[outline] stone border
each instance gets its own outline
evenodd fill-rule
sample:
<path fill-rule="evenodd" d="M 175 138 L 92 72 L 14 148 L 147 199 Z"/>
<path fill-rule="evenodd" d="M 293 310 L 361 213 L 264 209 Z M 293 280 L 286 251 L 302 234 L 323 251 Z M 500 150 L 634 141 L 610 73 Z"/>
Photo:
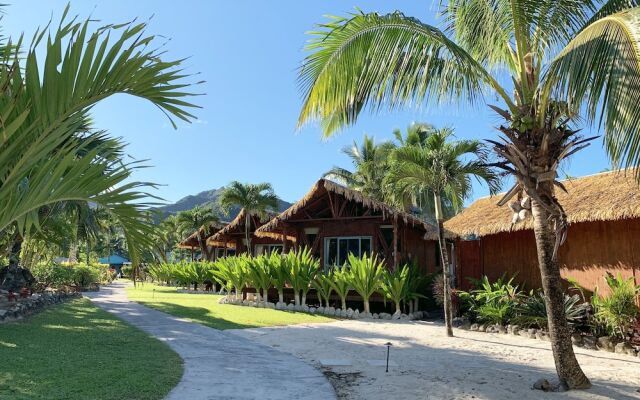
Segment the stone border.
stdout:
<path fill-rule="evenodd" d="M 81 292 L 45 292 L 41 293 L 37 293 L 25 298 L 17 298 L 16 301 L 0 301 L 0 323 L 10 322 L 19 320 L 25 317 L 42 311 L 48 306 L 61 303 L 68 300 L 82 297 Z"/>
<path fill-rule="evenodd" d="M 499 334 L 508 334 L 525 337 L 531 339 L 536 339 L 550 341 L 550 337 L 547 331 L 542 329 L 528 328 L 524 328 L 517 325 L 509 325 L 505 326 L 498 324 L 484 324 L 472 323 L 464 318 L 458 318 L 453 319 L 453 326 L 458 329 Z M 597 350 L 611 352 L 640 358 L 640 350 L 625 342 L 615 343 L 610 336 L 597 337 L 590 335 L 584 335 L 577 332 L 572 334 L 571 338 L 573 345 L 579 347 L 591 350 Z"/>
<path fill-rule="evenodd" d="M 322 315 L 347 319 L 380 320 L 418 320 L 429 316 L 427 312 L 419 311 L 408 314 L 393 313 L 395 314 L 383 313 L 373 313 L 373 314 L 361 312 L 357 309 L 348 308 L 346 311 L 339 308 L 329 307 L 319 307 L 296 305 L 290 303 L 254 302 L 256 301 L 229 299 L 223 297 L 218 304 L 226 304 L 259 308 L 266 308 L 280 311 L 291 312 L 302 312 L 314 315 Z"/>

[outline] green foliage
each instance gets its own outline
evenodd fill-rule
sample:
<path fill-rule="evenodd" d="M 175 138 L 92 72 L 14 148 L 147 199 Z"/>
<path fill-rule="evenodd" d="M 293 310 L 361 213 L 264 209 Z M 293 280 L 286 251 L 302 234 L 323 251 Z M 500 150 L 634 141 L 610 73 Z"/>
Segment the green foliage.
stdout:
<path fill-rule="evenodd" d="M 351 289 L 350 272 L 345 266 L 341 268 L 335 268 L 330 271 L 329 275 L 329 279 L 331 286 L 332 290 L 340 297 L 341 301 L 341 308 L 346 311 L 346 298 L 348 294 Z"/>
<path fill-rule="evenodd" d="M 131 265 L 123 265 L 121 268 L 121 273 L 123 277 L 132 278 L 133 270 L 133 266 Z"/>
<path fill-rule="evenodd" d="M 306 248 L 294 252 L 290 252 L 283 256 L 283 261 L 286 265 L 289 273 L 288 281 L 294 290 L 294 294 L 296 299 L 296 304 L 299 304 L 298 298 L 301 290 L 303 294 L 303 305 L 307 292 L 311 289 L 311 284 L 320 267 L 319 260 L 313 257 L 310 249 Z"/>
<path fill-rule="evenodd" d="M 260 295 L 260 291 L 263 290 L 263 293 L 267 296 L 268 289 L 272 286 L 273 282 L 271 264 L 271 257 L 267 255 L 262 255 L 257 257 L 247 259 L 247 267 L 248 283 L 257 290 L 258 298 Z M 262 301 L 267 302 L 269 297 L 266 297 Z"/>
<path fill-rule="evenodd" d="M 523 296 L 517 285 L 513 284 L 514 277 L 507 280 L 504 275 L 494 282 L 490 282 L 488 278 L 484 275 L 476 284 L 477 288 L 469 292 L 459 292 L 460 300 L 465 302 L 470 316 L 483 322 L 506 324 L 515 314 L 518 305 Z"/>
<path fill-rule="evenodd" d="M 71 286 L 75 286 L 81 289 L 85 289 L 90 287 L 94 284 L 103 284 L 110 283 L 115 277 L 115 272 L 108 267 L 110 266 L 103 264 L 95 264 L 87 265 L 83 263 L 75 264 L 61 263 L 40 263 L 30 269 L 40 289 L 50 288 L 65 289 Z"/>
<path fill-rule="evenodd" d="M 245 255 L 241 255 L 241 256 L 227 257 L 220 259 L 215 262 L 215 269 L 213 273 L 217 277 L 219 281 L 223 283 L 229 295 L 232 288 L 235 289 L 236 298 L 240 300 L 242 291 L 247 284 L 248 280 L 247 266 L 249 257 Z"/>
<path fill-rule="evenodd" d="M 635 302 L 637 297 L 640 293 L 640 285 L 635 285 L 633 277 L 625 279 L 619 274 L 614 277 L 610 272 L 605 277 L 606 282 L 610 290 L 610 294 L 605 296 L 600 294 L 595 290 L 591 300 L 593 305 L 595 322 L 603 325 L 606 330 L 610 335 L 625 339 L 631 326 L 632 326 L 640 314 L 640 310 Z"/>
<path fill-rule="evenodd" d="M 385 269 L 383 261 L 379 260 L 376 255 L 371 256 L 365 255 L 359 258 L 350 253 L 348 257 L 349 271 L 349 280 L 350 286 L 364 299 L 364 312 L 370 312 L 369 305 L 369 300 L 371 296 L 379 290 L 382 281 L 383 273 Z"/>
<path fill-rule="evenodd" d="M 393 301 L 395 305 L 396 312 L 400 312 L 400 302 L 408 297 L 409 268 L 406 264 L 401 269 L 391 272 L 385 269 L 382 275 L 382 281 L 380 285 L 380 288 L 386 299 Z"/>
<path fill-rule="evenodd" d="M 175 272 L 176 264 L 170 263 L 160 263 L 158 264 L 153 264 L 148 267 L 148 273 L 151 278 L 155 281 L 169 283 L 175 279 Z"/>
<path fill-rule="evenodd" d="M 73 282 L 77 287 L 81 289 L 85 289 L 90 287 L 94 284 L 100 283 L 101 278 L 99 270 L 93 267 L 85 265 L 80 264 L 73 268 Z"/>
<path fill-rule="evenodd" d="M 536 291 L 532 291 L 520 301 L 516 309 L 516 315 L 512 318 L 511 322 L 522 326 L 543 328 L 547 327 L 548 319 L 544 297 L 544 293 L 540 290 Z M 581 301 L 580 295 L 564 295 L 564 311 L 568 324 L 572 326 L 585 322 L 588 317 L 588 313 L 590 309 L 590 305 Z"/>
<path fill-rule="evenodd" d="M 316 290 L 321 306 L 323 299 L 326 307 L 329 307 L 329 303 L 331 295 L 333 291 L 332 284 L 332 277 L 330 274 L 318 273 L 310 284 Z"/>
<path fill-rule="evenodd" d="M 269 261 L 272 280 L 274 285 L 278 291 L 279 295 L 279 301 L 283 301 L 283 292 L 286 285 L 289 279 L 289 272 L 288 263 L 284 261 L 283 256 L 273 251 L 269 256 Z"/>

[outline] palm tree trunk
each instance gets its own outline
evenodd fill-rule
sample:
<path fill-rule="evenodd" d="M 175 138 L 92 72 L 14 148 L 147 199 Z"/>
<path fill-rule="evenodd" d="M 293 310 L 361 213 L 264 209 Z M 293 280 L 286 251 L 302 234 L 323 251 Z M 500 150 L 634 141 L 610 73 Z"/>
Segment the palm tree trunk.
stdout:
<path fill-rule="evenodd" d="M 302 294 L 302 301 L 301 305 L 304 306 L 306 305 L 306 294 L 304 291 Z"/>
<path fill-rule="evenodd" d="M 347 307 L 346 306 L 346 295 L 345 297 L 341 297 L 341 304 L 342 310 L 346 311 Z"/>
<path fill-rule="evenodd" d="M 448 256 L 446 246 L 443 223 L 444 221 L 442 207 L 442 201 L 440 193 L 436 192 L 435 195 L 435 212 L 437 221 L 438 235 L 438 239 L 440 248 L 441 260 L 443 271 L 443 291 L 444 313 L 447 336 L 453 337 L 452 322 L 451 288 L 450 283 L 450 276 Z"/>
<path fill-rule="evenodd" d="M 210 259 L 209 254 L 206 243 L 202 238 L 200 234 L 197 235 L 198 238 L 198 242 L 201 250 L 202 256 L 201 261 L 209 260 Z"/>
<path fill-rule="evenodd" d="M 370 313 L 370 308 L 369 299 L 364 299 L 363 304 L 364 302 L 364 312 L 366 313 Z"/>
<path fill-rule="evenodd" d="M 245 210 L 246 215 L 245 218 L 245 235 L 247 250 L 247 254 L 251 256 L 252 255 L 253 255 L 251 247 L 250 233 L 250 229 L 251 217 L 249 212 Z"/>
<path fill-rule="evenodd" d="M 268 303 L 269 300 L 268 295 L 268 288 L 263 288 L 263 301 L 264 303 Z"/>
<path fill-rule="evenodd" d="M 575 356 L 572 345 L 570 332 L 566 320 L 564 309 L 564 294 L 561 284 L 561 277 L 558 263 L 553 254 L 554 250 L 556 235 L 550 224 L 548 211 L 535 201 L 532 201 L 532 212 L 534 220 L 534 229 L 539 265 L 545 297 L 545 302 L 548 318 L 548 326 L 557 373 L 560 379 L 560 385 L 570 389 L 585 389 L 591 387 L 590 381 L 583 372 Z"/>
<path fill-rule="evenodd" d="M 296 306 L 300 305 L 300 295 L 299 290 L 294 290 L 294 301 Z"/>
<path fill-rule="evenodd" d="M 395 313 L 401 313 L 401 308 L 400 301 L 396 301 L 395 304 Z"/>

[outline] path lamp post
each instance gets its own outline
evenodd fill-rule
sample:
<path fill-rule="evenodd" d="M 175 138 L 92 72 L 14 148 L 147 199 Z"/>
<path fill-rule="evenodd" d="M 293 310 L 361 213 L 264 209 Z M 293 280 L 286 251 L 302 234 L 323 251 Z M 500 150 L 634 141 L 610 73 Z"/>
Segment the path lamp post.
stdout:
<path fill-rule="evenodd" d="M 390 348 L 392 345 L 392 343 L 391 342 L 387 342 L 385 345 L 387 346 L 387 350 L 386 367 L 386 371 L 384 372 L 388 373 L 389 369 L 389 358 Z"/>

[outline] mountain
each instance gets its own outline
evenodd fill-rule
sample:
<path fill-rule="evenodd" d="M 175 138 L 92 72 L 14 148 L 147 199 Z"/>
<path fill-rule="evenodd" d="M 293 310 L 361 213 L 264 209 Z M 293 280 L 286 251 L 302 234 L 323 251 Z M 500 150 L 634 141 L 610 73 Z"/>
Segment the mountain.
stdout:
<path fill-rule="evenodd" d="M 220 188 L 204 191 L 194 195 L 189 195 L 172 204 L 169 204 L 158 208 L 164 218 L 169 215 L 178 213 L 178 212 L 191 209 L 198 205 L 205 205 L 213 207 L 216 212 L 222 220 L 230 220 L 236 216 L 240 209 L 237 207 L 233 207 L 227 216 L 222 212 L 218 204 L 218 199 L 224 190 L 224 186 Z M 283 211 L 292 205 L 291 203 L 281 200 L 279 200 L 278 211 Z"/>

